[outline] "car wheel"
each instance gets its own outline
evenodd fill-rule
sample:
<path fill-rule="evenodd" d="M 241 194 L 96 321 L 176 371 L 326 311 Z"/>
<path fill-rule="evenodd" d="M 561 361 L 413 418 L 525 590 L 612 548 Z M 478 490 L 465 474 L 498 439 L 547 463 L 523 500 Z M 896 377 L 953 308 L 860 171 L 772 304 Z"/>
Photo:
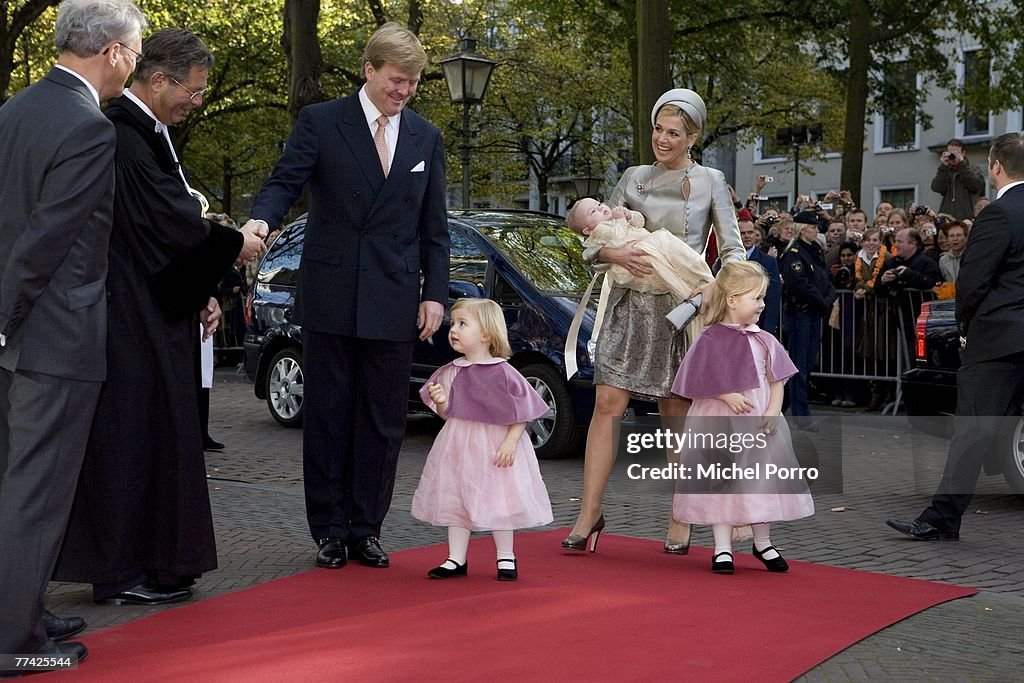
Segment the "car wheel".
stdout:
<path fill-rule="evenodd" d="M 541 364 L 529 364 L 520 369 L 521 373 L 549 406 L 549 411 L 539 418 L 528 423 L 526 430 L 531 439 L 538 458 L 547 459 L 566 457 L 572 454 L 578 445 L 580 434 L 575 423 L 574 410 L 568 388 L 560 373 L 552 366 Z"/>
<path fill-rule="evenodd" d="M 1024 495 L 1024 419 L 1020 419 L 1017 423 L 1010 440 L 1010 446 L 1007 460 L 1003 464 L 1003 476 L 1009 486 L 1015 493 Z"/>
<path fill-rule="evenodd" d="M 279 351 L 274 355 L 266 374 L 266 400 L 271 413 L 275 420 L 286 427 L 300 427 L 302 423 L 302 412 L 304 381 L 300 351 L 294 348 L 286 348 Z"/>

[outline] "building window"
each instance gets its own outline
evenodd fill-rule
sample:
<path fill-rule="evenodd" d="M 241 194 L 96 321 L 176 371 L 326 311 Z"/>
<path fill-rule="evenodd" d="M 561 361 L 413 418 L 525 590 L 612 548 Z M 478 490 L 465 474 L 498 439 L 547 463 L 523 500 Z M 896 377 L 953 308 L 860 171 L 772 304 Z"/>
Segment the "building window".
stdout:
<path fill-rule="evenodd" d="M 756 148 L 754 162 L 768 162 L 781 161 L 785 160 L 786 154 L 786 148 L 775 144 L 774 138 L 768 137 L 761 137 Z"/>
<path fill-rule="evenodd" d="M 1009 111 L 1006 113 L 1005 126 L 1005 132 L 1008 133 L 1021 131 L 1024 126 L 1024 109 L 1018 109 L 1014 111 Z"/>
<path fill-rule="evenodd" d="M 963 52 L 963 83 L 973 98 L 983 101 L 987 101 L 991 82 L 990 72 L 991 58 L 988 50 L 982 48 Z M 967 110 L 962 113 L 963 130 L 961 134 L 965 137 L 978 136 L 986 136 L 991 134 L 989 112 Z"/>
<path fill-rule="evenodd" d="M 916 93 L 919 85 L 917 72 L 909 62 L 902 62 L 892 65 L 886 74 L 881 109 L 881 124 L 882 128 L 881 147 L 889 149 L 902 149 L 915 147 L 917 142 L 917 133 L 916 110 L 911 96 L 900 96 Z"/>
<path fill-rule="evenodd" d="M 769 209 L 773 209 L 781 213 L 789 211 L 791 206 L 789 193 L 777 195 L 769 195 L 767 200 L 759 201 L 759 210 L 762 213 Z"/>
<path fill-rule="evenodd" d="M 875 206 L 882 202 L 889 202 L 894 208 L 898 208 L 906 210 L 910 205 L 916 201 L 916 189 L 912 187 L 910 188 L 892 188 L 879 190 L 879 199 Z"/>

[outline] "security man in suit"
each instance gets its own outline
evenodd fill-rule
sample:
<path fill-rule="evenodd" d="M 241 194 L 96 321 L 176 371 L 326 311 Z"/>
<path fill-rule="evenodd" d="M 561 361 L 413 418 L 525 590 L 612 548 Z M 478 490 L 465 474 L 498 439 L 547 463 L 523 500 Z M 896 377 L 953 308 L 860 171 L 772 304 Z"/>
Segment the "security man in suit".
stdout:
<path fill-rule="evenodd" d="M 305 384 L 303 458 L 307 516 L 312 537 L 318 544 L 317 565 L 329 568 L 343 567 L 349 557 L 371 567 L 388 567 L 389 559 L 379 543 L 380 528 L 391 502 L 399 450 L 404 436 L 414 340 L 425 340 L 439 328 L 448 296 L 449 246 L 445 200 L 444 140 L 437 128 L 406 107 L 417 88 L 427 57 L 416 35 L 393 22 L 380 27 L 370 38 L 363 54 L 364 87 L 343 99 L 308 106 L 301 111 L 283 155 L 253 204 L 252 219 L 276 227 L 308 183 L 310 205 L 296 301 L 297 317 L 302 325 Z"/>
<path fill-rule="evenodd" d="M 140 55 L 145 18 L 130 0 L 65 0 L 58 9 L 54 40 L 59 54 L 55 68 L 0 107 L 0 304 L 0 603 L 0 652 L 83 658 L 88 653 L 82 643 L 56 643 L 86 627 L 81 619 L 59 619 L 44 611 L 43 599 L 64 534 L 101 385 L 105 377 L 107 252 L 112 222 L 115 140 L 114 127 L 100 111 L 100 101 L 120 94 Z"/>
<path fill-rule="evenodd" d="M 780 259 L 780 269 L 783 281 L 785 343 L 799 374 L 786 385 L 792 415 L 797 426 L 807 426 L 810 414 L 807 402 L 808 380 L 816 361 L 820 345 L 823 319 L 829 314 L 835 296 L 835 292 L 821 246 L 817 239 L 819 233 L 818 218 L 813 211 L 802 211 L 793 218 L 798 232 Z"/>
<path fill-rule="evenodd" d="M 940 485 L 929 506 L 914 521 L 888 520 L 887 525 L 917 540 L 958 541 L 962 518 L 970 502 L 986 456 L 1008 446 L 997 439 L 1006 433 L 1007 422 L 1016 425 L 1024 396 L 1024 352 L 1020 343 L 1024 335 L 1024 132 L 1003 134 L 991 144 L 988 161 L 988 181 L 997 191 L 996 200 L 982 210 L 973 226 L 961 262 L 957 284 L 956 315 L 961 334 L 962 362 L 957 374 L 957 401 L 953 435 Z"/>

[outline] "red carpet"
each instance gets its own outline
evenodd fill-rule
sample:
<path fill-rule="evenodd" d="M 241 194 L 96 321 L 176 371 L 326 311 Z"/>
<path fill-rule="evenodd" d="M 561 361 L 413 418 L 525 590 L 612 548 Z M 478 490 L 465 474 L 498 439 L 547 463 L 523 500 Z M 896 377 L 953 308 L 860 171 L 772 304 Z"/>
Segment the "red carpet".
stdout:
<path fill-rule="evenodd" d="M 977 593 L 974 589 L 792 561 L 790 574 L 769 574 L 751 555 L 738 555 L 735 576 L 711 575 L 709 549 L 695 547 L 687 557 L 663 555 L 657 542 L 603 535 L 596 555 L 564 555 L 557 546 L 565 531 L 516 534 L 521 577 L 517 583 L 496 582 L 493 545 L 488 537 L 474 538 L 469 557 L 470 578 L 427 580 L 424 572 L 445 558 L 445 548 L 438 546 L 393 553 L 391 569 L 377 570 L 352 565 L 340 570 L 316 570 L 168 611 L 84 637 L 91 656 L 77 672 L 53 673 L 45 680 L 102 681 L 342 681 L 435 680 L 451 682 L 523 678 L 528 680 L 753 679 L 788 681 L 859 640 L 891 624 L 938 603 Z"/>

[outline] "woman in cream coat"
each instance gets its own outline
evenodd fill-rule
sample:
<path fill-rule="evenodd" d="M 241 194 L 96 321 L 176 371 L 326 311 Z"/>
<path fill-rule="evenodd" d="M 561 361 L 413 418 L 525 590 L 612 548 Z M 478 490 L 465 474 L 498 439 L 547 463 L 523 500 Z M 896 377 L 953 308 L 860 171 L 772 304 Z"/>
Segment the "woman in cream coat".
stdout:
<path fill-rule="evenodd" d="M 684 416 L 689 403 L 672 393 L 671 386 L 685 350 L 685 337 L 664 317 L 676 305 L 671 294 L 651 294 L 615 287 L 610 293 L 595 356 L 596 406 L 588 434 L 581 510 L 571 535 L 561 543 L 565 550 L 584 551 L 590 538 L 592 552 L 604 524 L 601 503 L 615 454 L 612 438 L 614 420 L 623 415 L 633 394 L 657 399 L 662 416 Z M 647 230 L 668 229 L 699 253 L 703 253 L 713 228 L 722 262 L 745 260 L 735 212 L 723 173 L 694 162 L 690 153 L 706 121 L 706 108 L 701 96 L 689 89 L 673 89 L 661 95 L 652 110 L 652 144 L 656 163 L 628 168 L 612 193 L 610 205 L 623 205 L 645 215 Z M 652 271 L 646 253 L 629 245 L 585 252 L 584 257 L 600 270 L 603 264 L 617 264 L 641 275 Z M 685 555 L 689 547 L 690 525 L 672 520 L 665 545 L 666 552 Z"/>

